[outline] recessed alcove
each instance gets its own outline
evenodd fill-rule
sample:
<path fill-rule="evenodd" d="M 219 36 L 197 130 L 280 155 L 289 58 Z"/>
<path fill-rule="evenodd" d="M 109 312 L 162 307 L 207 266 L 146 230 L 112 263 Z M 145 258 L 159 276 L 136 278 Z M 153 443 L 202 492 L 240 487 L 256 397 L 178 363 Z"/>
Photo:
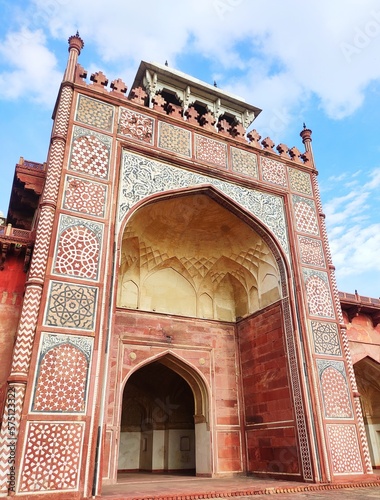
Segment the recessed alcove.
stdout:
<path fill-rule="evenodd" d="M 125 228 L 122 241 L 117 306 L 123 308 L 133 308 L 148 311 L 233 322 L 267 306 L 281 298 L 279 273 L 275 258 L 267 244 L 259 234 L 238 216 L 206 193 L 197 193 L 156 200 L 141 207 L 132 215 Z"/>

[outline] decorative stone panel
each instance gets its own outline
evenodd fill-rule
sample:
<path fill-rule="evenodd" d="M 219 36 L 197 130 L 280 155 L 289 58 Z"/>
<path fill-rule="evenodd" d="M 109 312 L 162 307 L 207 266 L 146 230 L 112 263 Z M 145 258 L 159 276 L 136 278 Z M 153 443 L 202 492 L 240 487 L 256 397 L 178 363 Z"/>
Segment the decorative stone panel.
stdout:
<path fill-rule="evenodd" d="M 128 210 L 139 201 L 152 194 L 194 186 L 211 185 L 240 205 L 256 217 L 273 232 L 286 254 L 289 253 L 288 239 L 283 201 L 281 197 L 246 188 L 204 175 L 188 171 L 125 151 L 123 151 L 121 173 L 120 192 L 119 196 L 120 200 L 118 218 L 120 224 Z"/>
<path fill-rule="evenodd" d="M 291 190 L 298 193 L 306 195 L 311 196 L 313 195 L 310 174 L 301 170 L 296 169 L 289 167 L 288 172 Z"/>
<path fill-rule="evenodd" d="M 216 165 L 223 168 L 227 168 L 227 147 L 224 143 L 196 134 L 195 137 L 195 149 L 196 159 L 202 161 Z"/>
<path fill-rule="evenodd" d="M 66 275 L 93 280 L 98 279 L 98 270 L 103 229 L 103 225 L 99 223 L 65 215 L 62 214 L 58 231 L 58 241 L 56 249 L 53 273 Z"/>
<path fill-rule="evenodd" d="M 129 138 L 138 140 L 149 144 L 153 144 L 153 135 L 154 119 L 147 116 L 125 108 L 120 108 L 119 120 L 118 133 Z"/>
<path fill-rule="evenodd" d="M 50 287 L 45 316 L 44 324 L 48 326 L 57 327 L 81 329 L 88 331 L 93 331 L 95 323 L 95 312 L 98 289 L 94 287 L 85 286 L 53 281 Z"/>
<path fill-rule="evenodd" d="M 341 356 L 342 353 L 339 340 L 338 331 L 338 326 L 334 323 L 330 323 L 315 321 L 311 321 L 311 327 L 314 339 L 314 349 L 316 354 L 320 354 L 336 356 Z"/>
<path fill-rule="evenodd" d="M 290 368 L 290 380 L 292 389 L 294 405 L 294 409 L 297 425 L 300 455 L 302 464 L 303 476 L 305 480 L 312 480 L 313 476 L 311 454 L 306 421 L 300 378 L 298 374 L 299 367 L 297 358 L 295 341 L 292 331 L 294 331 L 292 319 L 290 312 L 290 308 L 289 297 L 285 296 L 283 300 L 283 309 L 285 328 L 285 338 L 287 351 L 287 355 Z M 282 280 L 285 281 L 285 275 Z"/>
<path fill-rule="evenodd" d="M 293 203 L 296 226 L 297 231 L 306 233 L 314 235 L 319 235 L 319 230 L 318 225 L 315 205 L 313 200 L 308 199 L 301 197 L 297 195 L 293 195 Z"/>
<path fill-rule="evenodd" d="M 334 318 L 335 317 L 333 305 L 327 274 L 323 272 L 309 269 L 303 269 L 303 274 L 306 290 L 309 311 L 310 315 L 314 316 Z"/>
<path fill-rule="evenodd" d="M 103 102 L 79 94 L 75 117 L 76 121 L 107 131 L 111 132 L 113 127 L 113 123 L 114 107 Z"/>
<path fill-rule="evenodd" d="M 347 377 L 343 361 L 317 360 L 318 371 L 321 383 L 321 387 L 324 405 L 325 417 L 328 418 L 353 418 L 353 413 L 349 395 L 349 391 L 347 383 Z"/>
<path fill-rule="evenodd" d="M 358 439 L 355 425 L 343 424 L 339 425 L 329 424 L 327 427 L 327 431 L 333 467 L 333 471 L 335 475 L 346 474 L 364 473 L 358 443 Z"/>
<path fill-rule="evenodd" d="M 44 334 L 38 364 L 37 379 L 32 407 L 32 412 L 48 412 L 81 413 L 85 411 L 89 367 L 94 339 L 90 337 L 52 334 Z"/>
<path fill-rule="evenodd" d="M 104 217 L 107 192 L 107 186 L 94 182 L 71 176 L 66 177 L 63 205 L 64 209 L 73 211 L 96 217 Z"/>
<path fill-rule="evenodd" d="M 236 172 L 248 175 L 255 178 L 258 178 L 258 171 L 257 158 L 256 154 L 242 150 L 232 147 L 231 149 L 231 153 L 232 169 Z"/>
<path fill-rule="evenodd" d="M 82 423 L 63 423 L 29 422 L 26 431 L 26 447 L 21 470 L 19 475 L 20 481 L 18 492 L 23 493 L 32 493 L 54 491 L 70 491 L 78 489 L 84 426 Z"/>
<path fill-rule="evenodd" d="M 159 131 L 158 146 L 163 149 L 171 151 L 186 156 L 191 156 L 191 135 L 189 131 L 180 127 L 175 126 L 165 122 L 159 122 Z"/>
<path fill-rule="evenodd" d="M 285 187 L 287 187 L 287 182 L 285 165 L 282 163 L 270 158 L 262 157 L 261 159 L 262 179 L 267 182 Z"/>
<path fill-rule="evenodd" d="M 74 127 L 71 150 L 71 154 L 68 169 L 102 179 L 108 179 L 109 165 L 111 145 L 111 138 L 105 135 L 80 127 Z"/>
<path fill-rule="evenodd" d="M 325 267 L 325 260 L 323 251 L 322 242 L 319 240 L 314 239 L 303 236 L 298 236 L 299 247 L 301 260 L 302 263 L 308 265 L 318 267 Z"/>

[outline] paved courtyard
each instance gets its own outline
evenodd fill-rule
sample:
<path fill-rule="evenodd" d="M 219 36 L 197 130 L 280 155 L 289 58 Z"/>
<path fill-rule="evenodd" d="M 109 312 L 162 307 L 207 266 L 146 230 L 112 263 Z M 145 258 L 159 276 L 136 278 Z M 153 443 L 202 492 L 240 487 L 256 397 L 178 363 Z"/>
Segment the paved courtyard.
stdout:
<path fill-rule="evenodd" d="M 342 489 L 336 490 L 321 491 L 311 492 L 285 493 L 277 495 L 280 500 L 304 500 L 311 499 L 309 500 L 340 499 L 351 500 L 374 499 L 380 499 L 380 485 L 379 487 L 367 488 Z M 247 500 L 249 498 L 259 499 L 268 498 L 267 494 L 263 495 L 257 495 L 246 497 L 240 497 L 238 498 Z"/>
<path fill-rule="evenodd" d="M 296 482 L 257 478 L 253 477 L 203 478 L 191 476 L 179 476 L 167 474 L 157 475 L 141 473 L 137 474 L 120 474 L 117 484 L 103 486 L 102 497 L 112 500 L 125 500 L 130 499 L 139 500 L 146 499 L 169 500 L 175 499 L 182 500 L 194 500 L 208 498 L 225 498 L 233 497 L 237 499 L 253 498 L 257 499 L 275 495 L 280 500 L 301 500 L 308 499 L 312 500 L 327 499 L 359 500 L 368 498 L 380 500 L 380 478 L 377 473 L 369 480 L 363 481 L 356 486 L 350 484 L 345 487 L 336 484 L 332 490 L 330 485 L 319 485 Z M 371 486 L 363 487 L 363 483 L 371 484 Z M 312 491 L 303 491 L 308 487 Z"/>

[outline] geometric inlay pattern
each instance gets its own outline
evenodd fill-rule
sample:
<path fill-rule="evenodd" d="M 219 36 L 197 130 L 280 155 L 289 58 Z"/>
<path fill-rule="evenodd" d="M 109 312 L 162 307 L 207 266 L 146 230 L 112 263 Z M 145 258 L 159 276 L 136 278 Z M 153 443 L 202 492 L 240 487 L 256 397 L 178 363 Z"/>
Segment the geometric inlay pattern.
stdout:
<path fill-rule="evenodd" d="M 268 182 L 282 186 L 287 187 L 287 181 L 286 174 L 285 165 L 273 159 L 269 158 L 262 157 L 261 159 L 262 179 L 267 182 Z"/>
<path fill-rule="evenodd" d="M 310 315 L 315 316 L 334 318 L 334 311 L 327 274 L 323 272 L 309 269 L 303 269 L 303 275 L 306 289 L 309 311 Z"/>
<path fill-rule="evenodd" d="M 307 195 L 312 196 L 312 187 L 311 183 L 310 174 L 297 169 L 291 168 L 289 167 L 288 171 L 290 183 L 291 190 L 299 193 Z"/>
<path fill-rule="evenodd" d="M 79 127 L 74 127 L 70 160 L 68 168 L 72 170 L 103 179 L 107 179 L 108 175 L 111 143 L 111 138 L 102 134 Z"/>
<path fill-rule="evenodd" d="M 95 317 L 95 308 L 98 288 L 52 281 L 47 304 L 45 319 L 45 324 L 49 326 L 82 329 L 91 331 L 94 329 Z"/>
<path fill-rule="evenodd" d="M 294 211 L 296 223 L 296 227 L 297 231 L 315 235 L 319 234 L 318 224 L 316 214 L 315 206 L 313 201 L 305 198 L 303 198 L 297 195 L 293 195 L 293 201 Z"/>
<path fill-rule="evenodd" d="M 104 217 L 107 187 L 97 183 L 70 176 L 67 176 L 65 186 L 65 190 L 63 204 L 63 208 L 69 210 L 82 213 L 93 216 Z"/>
<path fill-rule="evenodd" d="M 284 309 L 285 337 L 287 352 L 287 357 L 290 367 L 291 383 L 293 395 L 294 407 L 297 425 L 300 448 L 300 454 L 304 478 L 311 480 L 313 477 L 310 448 L 306 423 L 305 411 L 301 387 L 301 382 L 297 373 L 299 369 L 298 358 L 296 352 L 296 347 L 294 337 L 292 334 L 293 326 L 292 317 L 290 311 L 290 307 L 289 298 L 285 296 L 283 300 Z"/>
<path fill-rule="evenodd" d="M 163 149 L 164 149 L 187 156 L 191 156 L 191 147 L 190 142 L 191 136 L 190 131 L 184 129 L 164 122 L 159 122 L 159 133 L 158 146 Z"/>
<path fill-rule="evenodd" d="M 89 364 L 92 350 L 93 338 L 67 335 L 44 334 L 38 366 L 37 380 L 32 407 L 32 411 L 43 412 L 84 412 L 85 407 Z"/>
<path fill-rule="evenodd" d="M 325 414 L 325 418 L 353 418 L 353 413 L 348 390 L 346 374 L 343 361 L 317 360 L 318 370 L 321 382 L 321 386 L 324 404 Z"/>
<path fill-rule="evenodd" d="M 99 223 L 64 215 L 62 215 L 58 232 L 59 233 L 55 259 L 54 270 L 55 273 L 79 277 L 93 280 L 98 278 L 98 268 L 100 253 L 103 225 Z"/>
<path fill-rule="evenodd" d="M 232 147 L 231 146 L 231 151 L 232 169 L 236 172 L 245 174 L 255 178 L 259 177 L 258 176 L 257 156 L 253 153 L 252 153 Z"/>
<path fill-rule="evenodd" d="M 129 209 L 139 201 L 152 194 L 193 186 L 210 185 L 232 199 L 256 217 L 274 233 L 285 253 L 289 254 L 289 248 L 283 201 L 281 197 L 240 186 L 204 175 L 185 170 L 131 153 L 124 150 L 122 157 L 122 169 L 120 187 L 120 199 L 118 219 L 120 224 Z"/>
<path fill-rule="evenodd" d="M 325 260 L 321 241 L 306 237 L 307 236 L 298 236 L 301 262 L 308 265 L 318 267 L 325 267 Z"/>
<path fill-rule="evenodd" d="M 355 425 L 338 425 L 328 424 L 327 429 L 333 465 L 333 470 L 335 474 L 345 474 L 362 473 L 363 471 L 362 462 L 358 444 L 357 434 Z"/>
<path fill-rule="evenodd" d="M 328 323 L 315 321 L 311 321 L 311 328 L 313 333 L 314 341 L 314 349 L 316 354 L 321 354 L 337 356 L 341 356 L 342 354 L 338 334 L 338 326 L 334 323 Z"/>
<path fill-rule="evenodd" d="M 19 492 L 39 492 L 59 490 L 78 490 L 78 485 L 84 425 L 80 423 L 65 423 L 28 422 L 25 455 L 21 470 Z"/>
<path fill-rule="evenodd" d="M 227 165 L 227 148 L 226 144 L 208 138 L 200 135 L 195 134 L 196 146 L 196 156 L 197 160 L 203 161 L 217 165 L 226 169 Z"/>
<path fill-rule="evenodd" d="M 125 108 L 120 108 L 118 132 L 120 134 L 130 138 L 139 140 L 151 144 L 153 140 L 153 128 L 154 120 L 147 116 Z"/>
<path fill-rule="evenodd" d="M 79 95 L 75 119 L 76 121 L 84 123 L 88 125 L 108 131 L 112 131 L 114 107 L 97 100 L 86 97 L 82 95 Z"/>

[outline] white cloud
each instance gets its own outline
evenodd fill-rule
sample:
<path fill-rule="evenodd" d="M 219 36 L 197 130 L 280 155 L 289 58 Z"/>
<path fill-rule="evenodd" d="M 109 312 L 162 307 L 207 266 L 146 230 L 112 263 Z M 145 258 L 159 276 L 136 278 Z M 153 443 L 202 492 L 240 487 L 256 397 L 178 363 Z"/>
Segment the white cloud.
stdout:
<path fill-rule="evenodd" d="M 342 196 L 337 196 L 329 200 L 324 206 L 329 237 L 329 242 L 334 264 L 337 270 L 336 272 L 338 284 L 349 282 L 347 278 L 353 279 L 357 277 L 358 282 L 364 283 L 363 275 L 367 273 L 369 277 L 366 287 L 368 291 L 378 287 L 378 281 L 373 282 L 375 274 L 380 272 L 380 261 L 379 257 L 380 241 L 380 223 L 373 221 L 373 198 L 376 194 L 380 181 L 380 168 L 375 168 L 370 172 L 366 174 L 370 180 L 361 186 L 357 185 L 351 190 Z M 343 189 L 347 186 L 341 185 Z"/>
<path fill-rule="evenodd" d="M 8 33 L 5 39 L 0 42 L 0 56 L 3 61 L 3 65 L 10 69 L 0 73 L 0 95 L 11 100 L 16 99 L 27 94 L 33 100 L 39 103 L 45 104 L 51 107 L 54 102 L 59 82 L 62 77 L 61 73 L 57 71 L 57 62 L 55 56 L 46 48 L 46 39 L 41 30 L 33 32 L 23 27 L 20 31 Z"/>
<path fill-rule="evenodd" d="M 98 64 L 115 65 L 128 73 L 130 66 L 136 67 L 140 60 L 163 61 L 168 60 L 175 67 L 178 57 L 192 51 L 190 58 L 196 58 L 195 51 L 208 59 L 221 75 L 221 80 L 255 105 L 264 108 L 268 116 L 263 118 L 263 126 L 271 130 L 278 114 L 297 113 L 297 107 L 313 94 L 319 98 L 322 107 L 330 117 L 341 118 L 353 113 L 362 103 L 366 86 L 372 81 L 380 78 L 380 66 L 373 63 L 380 46 L 380 9 L 376 0 L 349 1 L 345 0 L 314 0 L 301 5 L 295 0 L 284 3 L 273 0 L 251 2 L 246 0 L 167 0 L 163 3 L 147 0 L 143 3 L 109 0 L 106 5 L 102 0 L 32 0 L 23 19 L 24 28 L 36 33 L 42 28 L 55 38 L 65 39 L 78 29 L 86 44 L 98 50 Z M 54 65 L 45 51 L 37 64 L 40 71 L 47 66 L 50 70 Z M 20 72 L 32 73 L 26 56 L 15 62 Z M 35 46 L 42 52 L 45 43 L 38 39 Z M 231 80 L 231 70 L 237 71 L 240 76 Z M 289 116 L 284 121 L 285 128 L 293 116 Z"/>
<path fill-rule="evenodd" d="M 373 190 L 379 187 L 380 185 L 380 168 L 377 168 L 373 170 L 370 175 L 371 179 L 370 182 L 366 183 L 363 187 L 364 189 L 368 189 Z"/>

